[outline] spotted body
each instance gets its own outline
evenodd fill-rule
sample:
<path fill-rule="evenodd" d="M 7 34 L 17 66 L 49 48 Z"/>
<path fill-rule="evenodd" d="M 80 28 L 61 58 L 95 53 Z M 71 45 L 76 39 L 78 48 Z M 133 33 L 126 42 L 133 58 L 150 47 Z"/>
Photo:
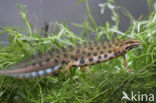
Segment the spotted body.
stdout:
<path fill-rule="evenodd" d="M 140 41 L 137 39 L 126 39 L 124 40 L 114 40 L 116 41 L 106 43 L 102 42 L 91 42 L 80 44 L 79 44 L 76 46 L 70 46 L 66 48 L 58 49 L 53 49 L 48 52 L 48 53 L 37 56 L 20 63 L 15 66 L 11 67 L 14 69 L 10 69 L 12 68 L 2 71 L 0 71 L 0 75 L 3 75 L 17 77 L 23 78 L 38 77 L 49 74 L 54 74 L 63 66 L 61 65 L 66 65 L 64 71 L 70 72 L 69 71 L 69 69 L 74 66 L 81 67 L 82 67 L 98 63 L 110 60 L 119 56 L 123 56 L 124 58 L 126 68 L 129 70 L 125 57 L 125 55 L 128 51 L 137 46 L 140 45 Z"/>

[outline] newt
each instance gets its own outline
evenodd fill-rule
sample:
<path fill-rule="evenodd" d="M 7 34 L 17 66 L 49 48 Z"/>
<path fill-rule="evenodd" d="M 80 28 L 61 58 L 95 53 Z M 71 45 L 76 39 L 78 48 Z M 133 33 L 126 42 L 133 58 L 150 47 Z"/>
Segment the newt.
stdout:
<path fill-rule="evenodd" d="M 83 67 L 87 66 L 103 62 L 108 61 L 114 58 L 116 58 L 120 56 L 123 56 L 124 61 L 126 69 L 129 71 L 128 65 L 126 59 L 125 54 L 132 49 L 140 45 L 141 44 L 140 40 L 136 39 L 125 39 L 121 40 L 115 40 L 112 42 L 97 42 L 97 41 L 79 44 L 75 46 L 71 46 L 71 45 L 66 48 L 58 49 L 51 49 L 48 53 L 42 54 L 24 61 L 24 62 L 19 63 L 14 65 L 15 66 L 10 66 L 10 68 L 3 70 L 0 71 L 0 75 L 10 76 L 12 77 L 27 78 L 36 77 L 45 76 L 49 74 L 54 74 L 63 66 L 61 65 L 65 65 L 65 69 L 62 71 L 67 71 L 68 74 L 70 69 L 70 68 L 74 66 L 78 67 L 82 67 L 83 70 L 87 70 Z"/>

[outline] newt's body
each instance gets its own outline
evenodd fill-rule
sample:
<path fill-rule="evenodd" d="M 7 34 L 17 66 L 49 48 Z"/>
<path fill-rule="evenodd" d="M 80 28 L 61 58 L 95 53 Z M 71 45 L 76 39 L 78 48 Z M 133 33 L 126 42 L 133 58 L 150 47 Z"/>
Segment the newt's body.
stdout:
<path fill-rule="evenodd" d="M 23 78 L 38 77 L 44 75 L 50 74 L 54 74 L 56 71 L 60 69 L 62 65 L 66 64 L 65 70 L 69 71 L 69 69 L 73 66 L 81 67 L 98 63 L 110 60 L 110 59 L 115 58 L 119 56 L 123 56 L 124 58 L 125 63 L 127 70 L 128 68 L 125 58 L 125 53 L 126 53 L 133 48 L 139 45 L 140 45 L 140 41 L 136 39 L 127 39 L 125 40 L 115 41 L 111 43 L 104 44 L 104 42 L 94 42 L 84 43 L 80 45 L 75 46 L 69 46 L 68 48 L 59 50 L 58 49 L 54 50 L 53 49 L 47 53 L 30 59 L 23 62 L 16 66 L 12 67 L 13 69 L 8 70 L 0 71 L 0 75 L 5 75 L 10 76 Z"/>

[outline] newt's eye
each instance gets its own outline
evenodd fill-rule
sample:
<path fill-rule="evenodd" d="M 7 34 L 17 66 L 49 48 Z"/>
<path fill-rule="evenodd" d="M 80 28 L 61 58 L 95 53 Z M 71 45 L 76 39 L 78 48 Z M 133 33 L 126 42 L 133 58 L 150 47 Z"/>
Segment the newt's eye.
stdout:
<path fill-rule="evenodd" d="M 131 42 L 127 42 L 124 44 L 129 44 Z"/>
<path fill-rule="evenodd" d="M 117 54 L 120 54 L 121 52 L 122 51 L 117 51 Z"/>
<path fill-rule="evenodd" d="M 120 44 L 120 48 L 121 47 L 125 44 Z"/>

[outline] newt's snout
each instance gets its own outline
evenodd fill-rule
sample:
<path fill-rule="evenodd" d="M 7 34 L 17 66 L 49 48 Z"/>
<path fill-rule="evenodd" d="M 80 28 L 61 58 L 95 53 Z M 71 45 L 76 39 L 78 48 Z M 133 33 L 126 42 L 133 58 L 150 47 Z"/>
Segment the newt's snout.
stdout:
<path fill-rule="evenodd" d="M 128 51 L 140 45 L 141 43 L 141 41 L 137 39 L 133 39 L 135 40 L 129 40 L 129 41 L 125 43 L 125 50 Z"/>

